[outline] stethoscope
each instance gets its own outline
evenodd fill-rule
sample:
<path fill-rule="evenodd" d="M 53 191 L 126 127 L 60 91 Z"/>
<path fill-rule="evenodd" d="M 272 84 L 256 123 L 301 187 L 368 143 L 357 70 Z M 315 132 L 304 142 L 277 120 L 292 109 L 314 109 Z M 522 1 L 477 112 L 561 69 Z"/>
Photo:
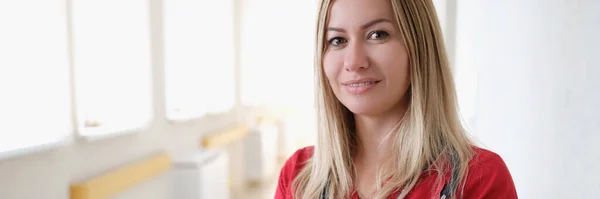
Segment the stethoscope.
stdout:
<path fill-rule="evenodd" d="M 446 199 L 450 194 L 450 187 L 446 185 L 449 185 L 445 183 L 440 193 L 440 199 Z M 322 194 L 321 197 L 321 199 L 328 199 L 328 194 L 327 189 L 328 191 L 328 185 L 326 185 L 325 190 Z M 400 197 L 397 198 L 400 199 Z"/>
<path fill-rule="evenodd" d="M 450 196 L 451 196 L 451 186 L 447 186 L 450 184 L 446 183 L 445 183 L 440 193 L 440 199 L 445 199 Z M 453 166 L 450 182 L 455 182 L 458 177 L 458 173 L 456 169 L 458 165 L 454 164 L 457 162 L 453 160 L 452 159 Z M 323 192 L 322 191 L 321 199 L 328 199 L 328 197 L 329 183 L 327 183 Z M 400 199 L 400 197 L 399 197 L 396 199 Z"/>
<path fill-rule="evenodd" d="M 440 199 L 446 199 L 450 194 L 450 190 L 448 184 L 444 184 L 444 186 L 441 191 L 440 194 Z M 321 196 L 321 199 L 327 199 L 328 197 L 328 192 L 326 191 L 324 191 Z M 328 190 L 328 184 L 325 188 L 325 190 Z M 397 198 L 400 199 L 400 197 Z"/>

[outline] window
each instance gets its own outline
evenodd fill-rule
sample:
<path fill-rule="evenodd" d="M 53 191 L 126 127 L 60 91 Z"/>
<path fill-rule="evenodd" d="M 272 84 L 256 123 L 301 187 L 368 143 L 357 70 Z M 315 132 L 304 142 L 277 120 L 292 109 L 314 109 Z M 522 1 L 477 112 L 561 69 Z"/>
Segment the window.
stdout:
<path fill-rule="evenodd" d="M 241 26 L 241 100 L 244 106 L 255 106 L 264 104 L 291 107 L 312 107 L 314 86 L 313 87 L 314 76 L 313 72 L 314 64 L 315 27 L 317 7 L 317 1 L 285 1 L 263 0 L 254 0 L 245 4 L 243 8 Z"/>
<path fill-rule="evenodd" d="M 234 9 L 232 0 L 207 1 L 179 0 L 166 0 L 164 5 L 165 51 L 167 117 L 172 120 L 184 120 L 202 116 L 209 113 L 218 113 L 227 111 L 233 107 L 235 103 L 234 43 L 233 24 Z"/>
<path fill-rule="evenodd" d="M 149 5 L 147 0 L 133 0 L 129 1 L 113 0 L 94 1 L 72 0 L 72 25 L 74 70 L 76 79 L 75 83 L 76 107 L 78 127 L 81 136 L 102 136 L 113 133 L 142 127 L 151 120 L 152 112 L 150 49 L 150 30 Z"/>
<path fill-rule="evenodd" d="M 68 54 L 66 6 L 63 1 L 36 0 L 38 1 L 0 1 L 0 45 L 0 115 L 0 154 L 12 154 L 35 147 L 59 142 L 68 139 L 72 132 L 71 113 L 70 78 Z"/>
<path fill-rule="evenodd" d="M 282 28 L 278 28 L 275 24 L 282 25 L 276 21 L 281 16 L 276 16 L 274 12 L 275 2 L 270 3 L 263 0 L 256 0 L 244 5 L 242 13 L 241 36 L 241 88 L 241 101 L 244 106 L 255 106 L 267 103 L 274 93 L 275 76 L 280 75 L 277 70 L 274 58 L 279 57 L 274 53 L 285 51 L 281 49 L 277 50 L 275 44 L 277 32 L 284 32 Z"/>

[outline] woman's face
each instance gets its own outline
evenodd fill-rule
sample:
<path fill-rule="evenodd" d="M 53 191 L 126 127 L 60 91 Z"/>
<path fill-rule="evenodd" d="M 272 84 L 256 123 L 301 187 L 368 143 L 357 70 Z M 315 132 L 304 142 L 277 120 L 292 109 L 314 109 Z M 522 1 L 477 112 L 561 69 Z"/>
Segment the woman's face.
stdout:
<path fill-rule="evenodd" d="M 402 99 L 406 94 L 410 84 L 408 54 L 401 35 L 398 29 L 390 0 L 333 0 L 326 28 L 325 53 L 323 59 L 323 65 L 325 73 L 337 98 L 352 112 L 359 115 L 377 116 L 388 112 L 405 105 L 401 103 Z"/>

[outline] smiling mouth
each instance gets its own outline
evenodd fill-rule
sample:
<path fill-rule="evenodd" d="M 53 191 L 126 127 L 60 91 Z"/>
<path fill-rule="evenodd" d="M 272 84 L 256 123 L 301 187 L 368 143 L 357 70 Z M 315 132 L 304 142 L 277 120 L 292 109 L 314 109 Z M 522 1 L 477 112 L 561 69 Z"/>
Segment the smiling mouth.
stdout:
<path fill-rule="evenodd" d="M 377 81 L 370 81 L 359 83 L 355 83 L 345 85 L 347 86 L 354 87 L 358 87 L 371 85 L 381 82 L 381 80 Z"/>

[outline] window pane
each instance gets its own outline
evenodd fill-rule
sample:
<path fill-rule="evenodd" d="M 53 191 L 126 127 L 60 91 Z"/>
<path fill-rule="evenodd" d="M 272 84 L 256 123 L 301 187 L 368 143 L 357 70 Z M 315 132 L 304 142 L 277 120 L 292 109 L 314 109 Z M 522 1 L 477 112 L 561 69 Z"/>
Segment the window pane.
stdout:
<path fill-rule="evenodd" d="M 165 21 L 164 25 L 165 31 L 165 49 L 167 108 L 168 119 L 187 119 L 201 116 L 207 113 L 216 113 L 226 111 L 233 107 L 235 100 L 234 59 L 233 40 L 233 0 L 210 1 L 206 0 L 195 1 L 189 0 L 166 0 L 165 5 Z"/>
<path fill-rule="evenodd" d="M 274 85 L 268 82 L 273 82 L 276 70 L 273 58 L 276 57 L 273 53 L 275 49 L 275 33 L 273 29 L 277 27 L 273 25 L 279 17 L 275 17 L 274 9 L 275 5 L 271 4 L 266 0 L 254 0 L 244 5 L 242 15 L 241 50 L 241 96 L 242 104 L 246 106 L 254 106 L 266 103 L 273 100 L 273 95 Z"/>
<path fill-rule="evenodd" d="M 114 0 L 94 1 L 72 0 L 72 20 L 74 61 L 76 80 L 76 92 L 78 125 L 82 135 L 94 135 L 105 134 L 128 129 L 141 127 L 151 119 L 151 86 L 149 7 L 147 0 L 132 0 L 124 1 Z"/>
<path fill-rule="evenodd" d="M 315 26 L 317 6 L 317 1 L 273 0 L 250 0 L 243 5 L 241 39 L 241 101 L 246 106 L 254 106 L 266 103 L 270 105 L 286 105 L 296 107 L 312 107 L 314 86 L 313 87 L 314 76 L 313 72 L 315 43 Z"/>
<path fill-rule="evenodd" d="M 72 132 L 70 98 L 68 53 L 67 46 L 66 7 L 64 1 L 33 0 L 19 1 L 0 1 L 0 52 L 0 92 L 2 96 L 0 100 L 0 152 L 10 151 L 60 141 L 68 138 Z"/>

